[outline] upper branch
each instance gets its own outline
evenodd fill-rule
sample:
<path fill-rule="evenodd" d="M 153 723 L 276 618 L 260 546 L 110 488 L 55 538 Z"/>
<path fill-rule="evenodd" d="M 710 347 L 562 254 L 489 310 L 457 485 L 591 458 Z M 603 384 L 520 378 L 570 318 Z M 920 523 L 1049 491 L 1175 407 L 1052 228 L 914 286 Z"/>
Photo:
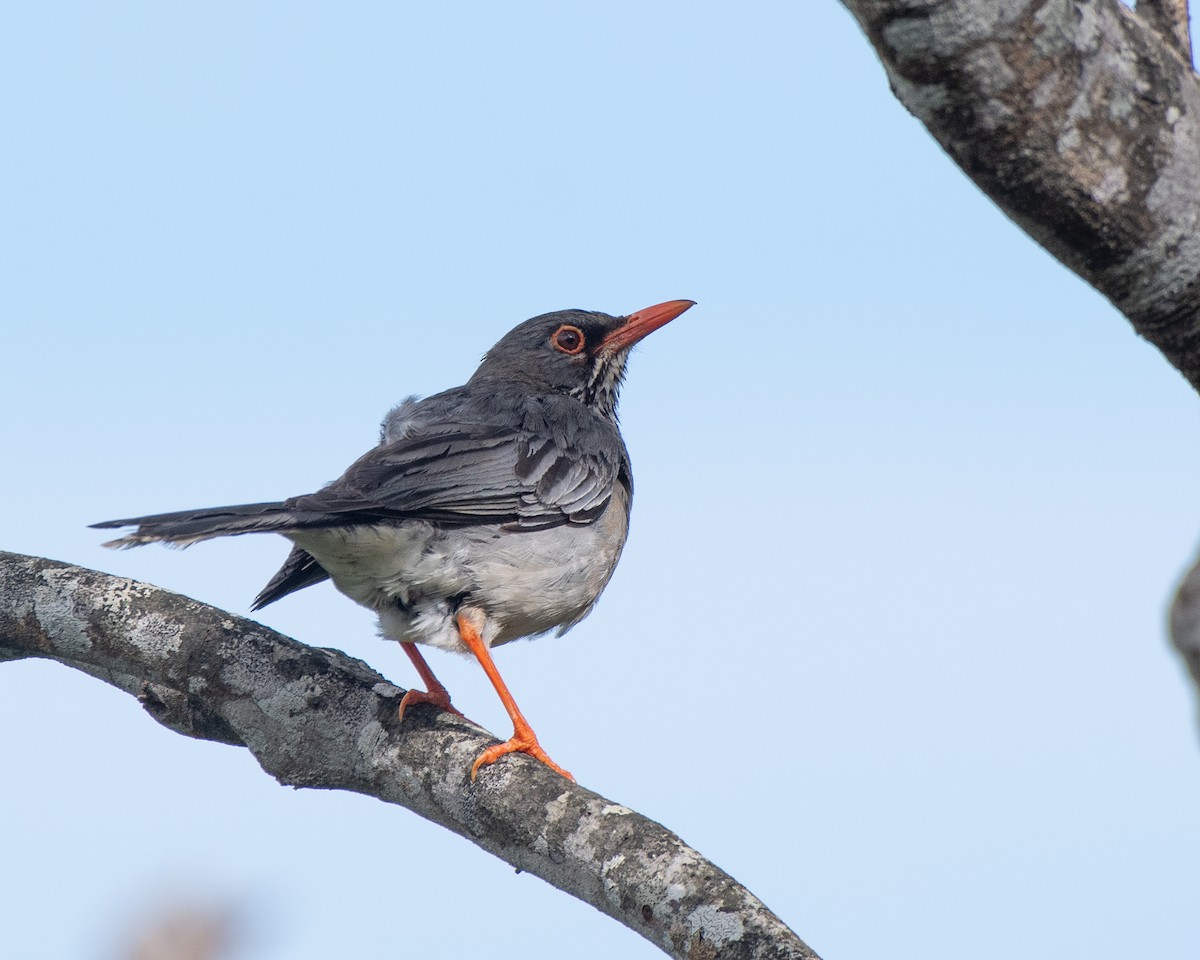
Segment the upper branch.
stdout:
<path fill-rule="evenodd" d="M 1200 82 L 1176 44 L 1116 0 L 841 0 L 861 24 L 885 66 L 896 96 L 918 117 L 966 174 L 1033 238 L 1112 301 L 1198 390 L 1200 375 Z"/>
<path fill-rule="evenodd" d="M 159 722 L 188 736 L 247 746 L 265 770 L 287 785 L 353 790 L 406 808 L 463 836 L 521 870 L 530 872 L 607 913 L 674 957 L 815 960 L 816 955 L 753 895 L 659 824 L 561 778 L 540 763 L 517 755 L 485 768 L 473 785 L 468 778 L 473 760 L 493 739 L 486 731 L 451 714 L 415 707 L 400 725 L 395 715 L 402 692 L 364 664 L 338 651 L 307 647 L 253 622 L 145 584 L 47 560 L 0 552 L 0 660 L 47 657 L 96 676 L 134 695 Z"/>
<path fill-rule="evenodd" d="M 1137 12 L 1163 35 L 1190 64 L 1192 60 L 1189 7 L 1188 0 L 1137 0 Z"/>

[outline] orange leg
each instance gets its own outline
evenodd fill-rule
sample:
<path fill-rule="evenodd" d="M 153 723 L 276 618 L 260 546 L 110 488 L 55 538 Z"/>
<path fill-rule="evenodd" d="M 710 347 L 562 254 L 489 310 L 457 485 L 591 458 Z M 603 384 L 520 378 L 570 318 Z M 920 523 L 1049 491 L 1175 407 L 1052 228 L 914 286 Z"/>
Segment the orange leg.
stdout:
<path fill-rule="evenodd" d="M 407 709 L 416 704 L 429 703 L 459 716 L 463 715 L 451 704 L 450 695 L 446 689 L 434 675 L 415 644 L 401 641 L 401 646 L 413 664 L 427 689 L 423 691 L 411 689 L 406 692 L 399 705 L 398 715 L 401 722 Z"/>
<path fill-rule="evenodd" d="M 541 747 L 533 731 L 521 713 L 496 667 L 487 646 L 482 640 L 479 629 L 466 612 L 460 612 L 456 619 L 460 637 L 477 659 L 492 683 L 514 725 L 514 734 L 507 742 L 490 747 L 475 760 L 471 770 L 471 778 L 474 782 L 479 769 L 512 752 L 523 752 L 533 757 L 568 779 L 574 781 L 574 777 L 551 760 Z"/>

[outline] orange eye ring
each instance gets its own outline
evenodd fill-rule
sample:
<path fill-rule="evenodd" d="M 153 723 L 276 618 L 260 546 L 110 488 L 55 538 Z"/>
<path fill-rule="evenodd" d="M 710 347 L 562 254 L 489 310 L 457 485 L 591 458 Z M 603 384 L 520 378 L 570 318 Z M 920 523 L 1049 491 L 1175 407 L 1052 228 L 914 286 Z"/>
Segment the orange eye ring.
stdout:
<path fill-rule="evenodd" d="M 554 348 L 568 355 L 577 355 L 585 349 L 586 341 L 584 332 L 576 326 L 569 324 L 563 324 L 551 336 L 551 343 Z"/>

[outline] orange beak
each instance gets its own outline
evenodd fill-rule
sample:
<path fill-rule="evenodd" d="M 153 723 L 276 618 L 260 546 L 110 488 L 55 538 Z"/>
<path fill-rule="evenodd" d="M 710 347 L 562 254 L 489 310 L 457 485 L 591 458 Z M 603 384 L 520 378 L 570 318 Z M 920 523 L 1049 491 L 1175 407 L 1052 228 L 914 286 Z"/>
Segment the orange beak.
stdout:
<path fill-rule="evenodd" d="M 672 300 L 646 308 L 628 316 L 625 323 L 611 332 L 601 341 L 600 349 L 609 353 L 615 353 L 630 347 L 657 329 L 663 326 L 680 315 L 696 303 L 690 300 Z"/>

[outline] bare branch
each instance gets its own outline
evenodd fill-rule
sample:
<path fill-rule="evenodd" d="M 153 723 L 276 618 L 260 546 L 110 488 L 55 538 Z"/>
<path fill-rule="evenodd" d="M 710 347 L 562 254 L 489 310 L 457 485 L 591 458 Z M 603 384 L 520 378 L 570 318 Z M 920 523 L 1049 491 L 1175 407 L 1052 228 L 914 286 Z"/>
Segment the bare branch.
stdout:
<path fill-rule="evenodd" d="M 1173 46 L 1118 0 L 940 0 L 842 0 L 864 29 L 886 69 L 895 93 L 975 183 L 1040 244 L 1111 300 L 1190 382 L 1200 390 L 1200 81 Z"/>
<path fill-rule="evenodd" d="M 963 171 L 1012 219 L 1059 260 L 1109 298 L 1143 335 L 1200 391 L 1200 80 L 1191 67 L 1186 0 L 1139 0 L 1137 14 L 1116 0 L 842 0 L 863 28 L 884 65 L 896 96 L 926 127 Z M 1196 628 L 1198 573 L 1194 570 L 1179 592 L 1172 618 L 1174 639 L 1200 689 L 1200 628 Z"/>
<path fill-rule="evenodd" d="M 0 552 L 0 660 L 34 657 L 54 659 L 136 695 L 156 721 L 188 736 L 247 746 L 265 770 L 286 785 L 352 790 L 400 805 L 463 836 L 517 868 L 536 875 L 618 920 L 673 957 L 811 960 L 817 956 L 752 894 L 659 824 L 559 777 L 538 762 L 516 755 L 484 769 L 473 786 L 468 774 L 475 756 L 495 738 L 470 722 L 423 706 L 412 709 L 402 725 L 395 718 L 402 691 L 363 664 L 339 651 L 307 647 L 253 622 L 145 584 L 39 558 Z"/>
<path fill-rule="evenodd" d="M 1136 10 L 1151 26 L 1165 37 L 1188 63 L 1192 63 L 1192 56 L 1188 0 L 1137 0 Z"/>

